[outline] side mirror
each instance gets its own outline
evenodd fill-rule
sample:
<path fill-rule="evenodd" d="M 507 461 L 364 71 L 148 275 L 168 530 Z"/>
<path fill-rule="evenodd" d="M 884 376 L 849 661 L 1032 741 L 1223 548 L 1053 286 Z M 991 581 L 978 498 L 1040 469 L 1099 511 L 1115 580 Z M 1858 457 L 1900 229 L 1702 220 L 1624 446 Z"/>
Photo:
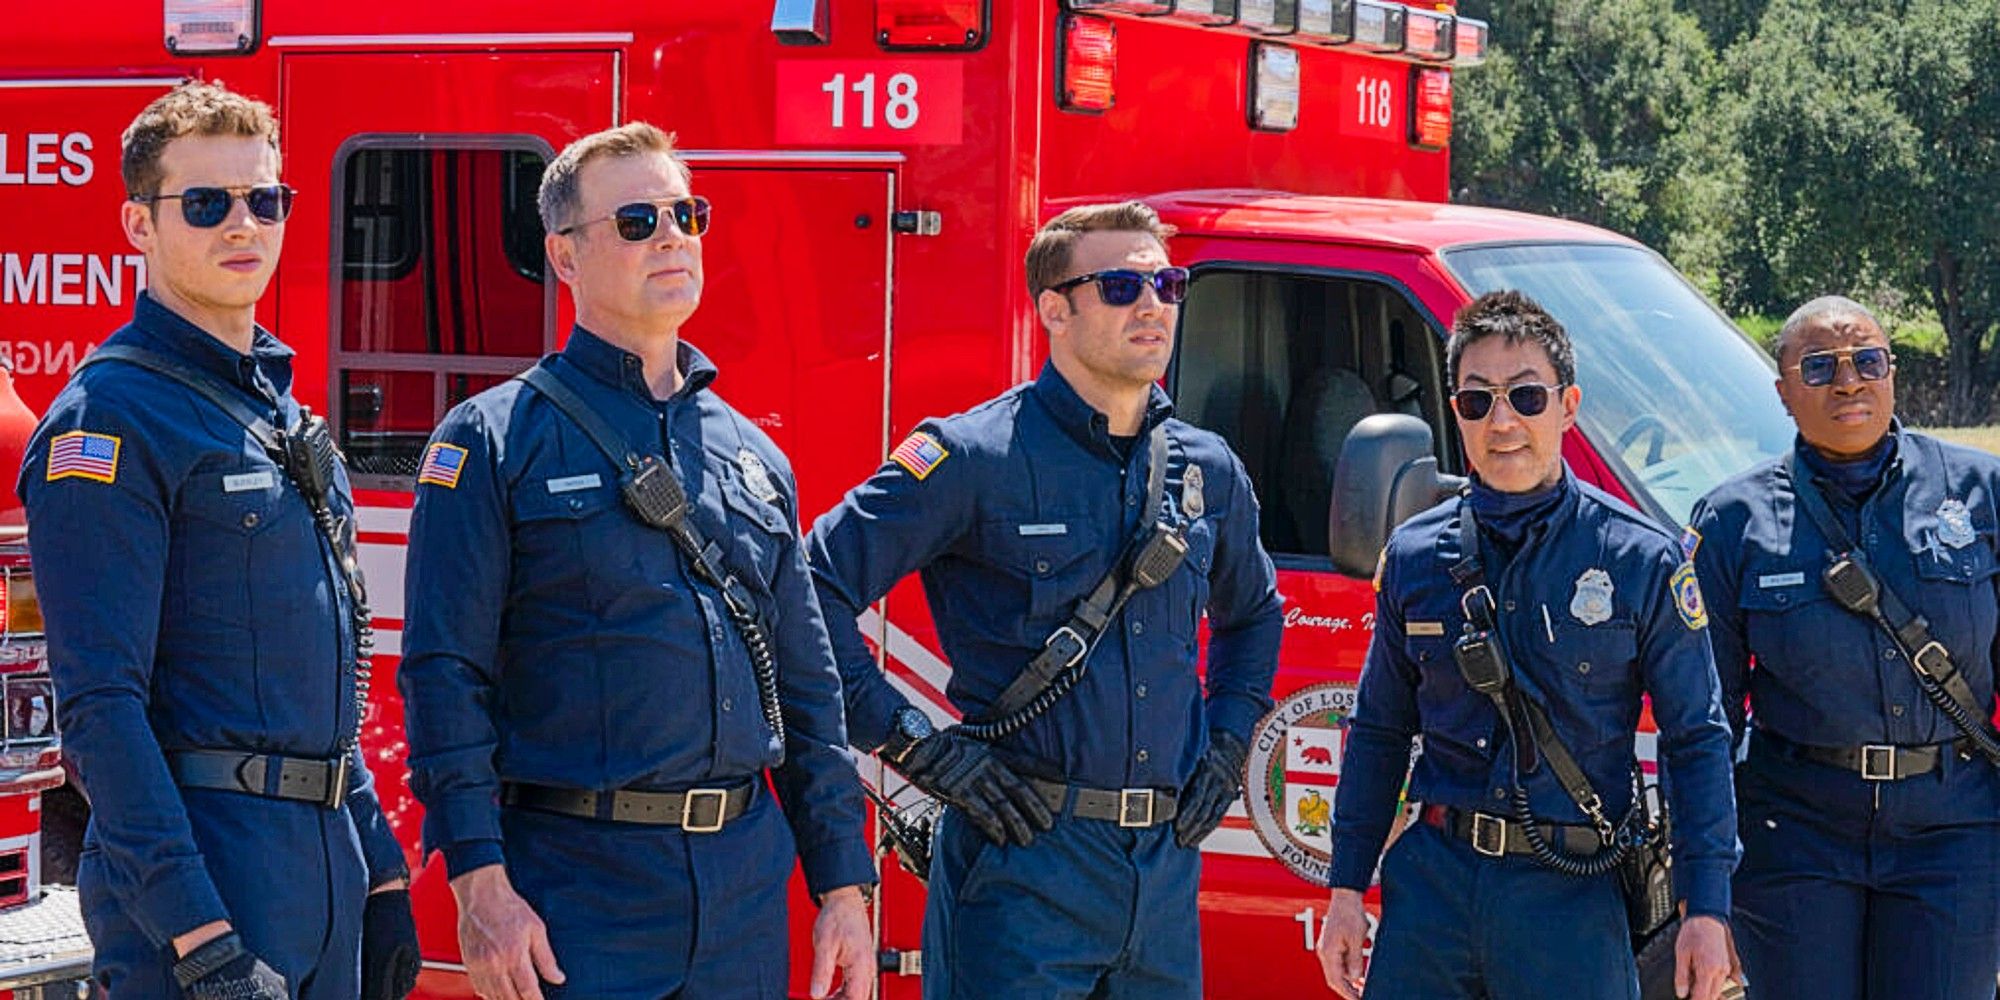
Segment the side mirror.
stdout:
<path fill-rule="evenodd" d="M 1335 468 L 1328 518 L 1330 554 L 1337 572 L 1359 578 L 1373 577 L 1380 553 L 1395 527 L 1410 517 L 1441 502 L 1465 485 L 1464 477 L 1441 474 L 1433 452 L 1433 436 L 1426 422 L 1405 414 L 1375 414 L 1360 421 L 1347 436 Z"/>

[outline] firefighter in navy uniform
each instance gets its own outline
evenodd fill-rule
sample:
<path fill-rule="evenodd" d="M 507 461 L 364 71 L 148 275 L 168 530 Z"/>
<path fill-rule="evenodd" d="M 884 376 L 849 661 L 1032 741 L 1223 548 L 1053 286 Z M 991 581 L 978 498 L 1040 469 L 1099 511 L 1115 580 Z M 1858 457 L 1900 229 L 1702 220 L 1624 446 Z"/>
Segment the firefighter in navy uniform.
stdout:
<path fill-rule="evenodd" d="M 1900 428 L 1894 417 L 1893 354 L 1878 322 L 1858 302 L 1827 296 L 1800 307 L 1780 329 L 1778 392 L 1798 426 L 1796 449 L 1718 486 L 1697 505 L 1685 542 L 1715 608 L 1712 638 L 1726 706 L 1748 753 L 1736 772 L 1743 859 L 1734 879 L 1735 923 L 1753 994 L 1758 998 L 1984 1000 L 1993 996 L 2000 955 L 2000 769 L 1993 758 L 1994 650 L 2000 627 L 1995 573 L 2000 573 L 2000 460 Z M 1851 600 L 1872 582 L 1874 613 Z"/>
<path fill-rule="evenodd" d="M 787 881 L 797 858 L 822 909 L 814 925 L 813 995 L 828 996 L 837 966 L 849 1000 L 870 995 L 874 963 L 866 901 L 875 881 L 858 776 L 844 752 L 838 675 L 797 538 L 795 482 L 776 445 L 711 390 L 718 371 L 677 333 L 699 302 L 708 203 L 689 194 L 689 176 L 666 133 L 641 122 L 578 139 L 549 165 L 539 194 L 550 265 L 575 294 L 578 322 L 561 354 L 453 409 L 435 433 L 418 476 L 407 579 L 408 619 L 402 668 L 414 789 L 426 807 L 425 851 L 441 848 L 461 912 L 460 941 L 474 989 L 484 998 L 783 998 L 787 991 Z"/>
<path fill-rule="evenodd" d="M 1148 206 L 1132 203 L 1071 209 L 1044 226 L 1027 253 L 1028 280 L 1050 339 L 1050 361 L 1039 377 L 961 415 L 925 422 L 873 477 L 817 522 L 807 540 L 816 583 L 839 653 L 853 744 L 871 750 L 947 805 L 936 838 L 924 927 L 925 997 L 1197 997 L 1201 992 L 1196 848 L 1239 794 L 1249 729 L 1268 708 L 1282 624 L 1272 565 L 1259 543 L 1256 499 L 1242 466 L 1219 437 L 1176 420 L 1156 381 L 1166 369 L 1187 272 L 1167 265 L 1164 227 Z M 952 674 L 946 695 L 973 725 L 939 729 L 888 685 L 851 622 L 909 572 L 920 571 Z M 1197 672 L 1197 621 L 1206 608 L 1212 628 L 1205 691 Z"/>
<path fill-rule="evenodd" d="M 117 997 L 399 999 L 413 987 L 418 961 L 403 854 L 385 820 L 355 742 L 366 698 L 366 597 L 353 562 L 353 501 L 323 423 L 306 417 L 292 395 L 292 351 L 253 321 L 277 259 L 292 193 L 278 181 L 277 127 L 269 108 L 213 85 L 187 84 L 151 103 L 124 134 L 125 234 L 146 257 L 150 289 L 138 298 L 132 322 L 112 335 L 57 398 L 30 443 L 21 478 L 66 751 L 93 808 L 77 876 L 99 984 Z"/>
<path fill-rule="evenodd" d="M 1329 984 L 1341 996 L 1422 1000 L 1449 998 L 1616 1000 L 1640 995 L 1626 908 L 1616 869 L 1599 869 L 1634 822 L 1635 738 L 1643 694 L 1650 694 L 1662 762 L 1672 773 L 1673 878 L 1688 915 L 1677 939 L 1676 986 L 1682 996 L 1716 1000 L 1731 969 L 1728 949 L 1729 875 L 1736 858 L 1727 739 L 1699 589 L 1672 536 L 1616 500 L 1574 479 L 1561 460 L 1561 443 L 1580 402 L 1569 338 L 1555 319 L 1517 292 L 1483 295 L 1459 313 L 1447 350 L 1455 413 L 1475 480 L 1467 492 L 1407 521 L 1392 534 L 1378 570 L 1376 626 L 1349 727 L 1334 815 L 1330 903 L 1318 952 Z M 1408 791 L 1424 807 L 1385 857 L 1381 856 L 1419 734 L 1424 742 Z M 1361 901 L 1380 859 L 1384 912 L 1365 979 L 1361 952 L 1368 932 Z"/>

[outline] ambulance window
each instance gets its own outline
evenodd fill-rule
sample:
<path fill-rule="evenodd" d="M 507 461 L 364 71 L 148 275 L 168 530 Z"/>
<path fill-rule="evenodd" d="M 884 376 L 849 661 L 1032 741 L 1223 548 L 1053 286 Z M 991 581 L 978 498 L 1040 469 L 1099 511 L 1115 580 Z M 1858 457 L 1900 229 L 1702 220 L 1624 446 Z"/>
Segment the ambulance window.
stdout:
<path fill-rule="evenodd" d="M 1181 317 L 1173 387 L 1178 413 L 1194 424 L 1221 433 L 1246 464 L 1261 503 L 1262 542 L 1282 563 L 1323 565 L 1328 563 L 1326 525 L 1332 473 L 1349 429 L 1373 413 L 1400 412 L 1420 417 L 1432 426 L 1443 465 L 1457 467 L 1443 390 L 1443 333 L 1402 289 L 1372 278 L 1218 267 L 1198 270 Z"/>
<path fill-rule="evenodd" d="M 449 407 L 533 364 L 554 342 L 554 287 L 545 269 L 536 196 L 549 148 L 538 139 L 367 137 L 351 141 L 335 165 L 334 194 L 339 215 L 332 366 L 334 422 L 358 484 L 377 488 L 409 485 L 430 432 Z"/>

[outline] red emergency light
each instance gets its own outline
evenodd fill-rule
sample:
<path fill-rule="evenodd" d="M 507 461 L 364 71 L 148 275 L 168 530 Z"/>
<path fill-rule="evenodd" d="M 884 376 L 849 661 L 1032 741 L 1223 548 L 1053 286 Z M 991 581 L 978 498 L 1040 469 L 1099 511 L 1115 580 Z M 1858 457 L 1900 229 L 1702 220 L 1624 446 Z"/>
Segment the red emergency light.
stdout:
<path fill-rule="evenodd" d="M 1487 22 L 1459 16 L 1456 20 L 1454 31 L 1454 61 L 1457 66 L 1475 65 L 1484 61 L 1487 52 L 1490 30 Z"/>
<path fill-rule="evenodd" d="M 876 0 L 875 11 L 876 38 L 882 49 L 967 50 L 979 48 L 984 42 L 989 22 L 990 0 Z"/>
<path fill-rule="evenodd" d="M 1105 111 L 1114 106 L 1117 36 L 1116 25 L 1109 20 L 1087 16 L 1065 15 L 1062 23 L 1060 53 L 1060 106 L 1065 110 L 1094 113 Z"/>
<path fill-rule="evenodd" d="M 1405 51 L 1412 57 L 1427 61 L 1451 61 L 1454 52 L 1453 17 L 1452 13 L 1408 7 L 1406 12 L 1405 33 Z"/>
<path fill-rule="evenodd" d="M 1416 148 L 1428 150 L 1442 149 L 1449 144 L 1452 128 L 1451 75 L 1450 70 L 1428 67 L 1412 67 L 1411 87 L 1410 144 Z"/>

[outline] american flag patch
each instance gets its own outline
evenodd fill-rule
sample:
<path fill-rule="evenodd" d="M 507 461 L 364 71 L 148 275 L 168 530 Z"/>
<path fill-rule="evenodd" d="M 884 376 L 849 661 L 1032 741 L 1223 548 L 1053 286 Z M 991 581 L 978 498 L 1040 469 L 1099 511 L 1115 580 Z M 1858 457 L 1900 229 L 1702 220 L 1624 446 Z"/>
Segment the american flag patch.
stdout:
<path fill-rule="evenodd" d="M 122 443 L 120 437 L 79 430 L 65 433 L 52 438 L 49 447 L 46 481 L 75 477 L 106 483 L 115 483 L 118 459 Z"/>
<path fill-rule="evenodd" d="M 903 468 L 920 481 L 926 477 L 949 456 L 950 452 L 935 438 L 924 432 L 915 432 L 904 440 L 889 456 L 890 460 Z"/>
<path fill-rule="evenodd" d="M 463 471 L 468 452 L 464 447 L 444 443 L 435 443 L 430 446 L 417 477 L 418 484 L 430 484 L 454 490 Z"/>

